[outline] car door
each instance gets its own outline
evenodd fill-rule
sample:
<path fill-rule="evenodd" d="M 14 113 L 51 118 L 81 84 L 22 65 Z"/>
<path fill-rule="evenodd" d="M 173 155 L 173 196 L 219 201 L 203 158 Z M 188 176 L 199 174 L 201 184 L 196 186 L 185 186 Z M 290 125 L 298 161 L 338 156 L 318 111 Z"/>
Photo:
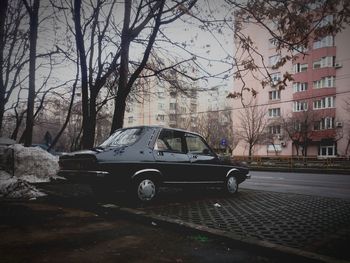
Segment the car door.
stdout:
<path fill-rule="evenodd" d="M 191 164 L 190 172 L 191 176 L 191 180 L 196 181 L 209 182 L 218 181 L 222 181 L 224 177 L 224 171 L 223 167 L 219 164 L 219 160 L 217 156 L 210 148 L 203 138 L 195 134 L 190 133 L 186 133 L 185 136 L 186 146 L 188 151 L 187 153 L 189 157 Z"/>
<path fill-rule="evenodd" d="M 190 160 L 187 154 L 184 132 L 168 129 L 162 129 L 155 143 L 154 151 L 153 152 L 157 167 L 162 173 L 164 182 L 176 182 L 180 183 L 184 181 L 186 177 L 183 174 L 187 173 L 190 166 Z"/>

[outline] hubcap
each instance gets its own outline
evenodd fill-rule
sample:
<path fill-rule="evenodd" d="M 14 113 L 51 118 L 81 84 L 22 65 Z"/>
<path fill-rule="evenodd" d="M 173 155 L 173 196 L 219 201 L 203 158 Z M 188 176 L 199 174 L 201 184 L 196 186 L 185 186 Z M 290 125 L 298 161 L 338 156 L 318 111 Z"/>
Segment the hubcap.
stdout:
<path fill-rule="evenodd" d="M 155 185 L 152 180 L 146 179 L 142 181 L 141 181 L 138 186 L 137 193 L 140 200 L 144 201 L 148 201 L 152 199 L 155 195 L 156 193 L 156 189 Z"/>
<path fill-rule="evenodd" d="M 229 193 L 235 193 L 237 190 L 237 185 L 236 178 L 231 176 L 228 180 L 227 183 L 227 189 Z"/>

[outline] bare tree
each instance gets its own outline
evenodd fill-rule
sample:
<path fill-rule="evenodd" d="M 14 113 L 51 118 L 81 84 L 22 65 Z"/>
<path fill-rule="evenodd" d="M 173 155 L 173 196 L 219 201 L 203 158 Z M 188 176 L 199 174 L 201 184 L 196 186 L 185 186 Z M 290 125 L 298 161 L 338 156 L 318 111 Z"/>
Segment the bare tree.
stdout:
<path fill-rule="evenodd" d="M 307 156 L 307 150 L 309 145 L 313 138 L 314 134 L 314 128 L 315 122 L 319 121 L 320 117 L 319 114 L 308 107 L 308 109 L 304 111 L 298 112 L 294 112 L 291 116 L 280 119 L 282 120 L 282 126 L 284 130 L 295 147 L 297 156 L 299 155 L 300 146 L 302 152 L 302 156 Z"/>
<path fill-rule="evenodd" d="M 234 132 L 232 117 L 230 109 L 225 109 L 221 111 L 215 111 L 204 113 L 199 113 L 197 119 L 195 128 L 193 130 L 204 136 L 204 137 L 211 147 L 213 147 L 216 151 L 227 150 L 231 152 L 235 149 L 239 141 L 238 136 Z"/>
<path fill-rule="evenodd" d="M 135 82 L 147 65 L 152 50 L 161 26 L 163 26 L 173 22 L 189 12 L 190 9 L 194 6 L 197 1 L 193 0 L 188 1 L 184 0 L 179 2 L 173 1 L 169 3 L 165 4 L 165 0 L 153 1 L 143 7 L 140 3 L 135 11 L 136 15 L 133 22 L 131 21 L 132 5 L 132 0 L 126 0 L 124 7 L 124 17 L 121 38 L 121 57 L 119 71 L 119 78 L 118 89 L 115 104 L 115 108 L 111 131 L 111 132 L 123 126 L 124 116 L 126 104 L 126 100 Z M 148 36 L 148 40 L 145 43 L 145 48 L 141 60 L 136 67 L 136 68 L 131 74 L 129 65 L 130 61 L 129 55 L 130 51 L 130 45 L 141 32 L 146 30 L 148 26 L 151 26 L 151 31 Z"/>
<path fill-rule="evenodd" d="M 349 119 L 345 120 L 345 124 L 343 129 L 343 133 L 346 139 L 346 146 L 345 150 L 344 155 L 348 155 L 349 154 L 350 146 L 350 119 L 349 117 L 347 118 Z M 350 114 L 350 98 L 347 98 L 345 101 L 345 109 L 348 114 L 348 117 Z"/>
<path fill-rule="evenodd" d="M 249 148 L 248 154 L 250 158 L 253 154 L 253 150 L 256 145 L 262 143 L 265 139 L 265 133 L 267 124 L 266 115 L 267 113 L 265 107 L 260 107 L 254 103 L 249 106 L 245 106 L 243 110 L 240 111 L 238 116 L 239 122 L 239 126 L 237 130 L 239 136 L 241 140 L 248 144 L 248 150 Z"/>
<path fill-rule="evenodd" d="M 23 28 L 23 24 L 26 23 L 25 16 L 25 9 L 22 0 L 10 1 L 4 0 L 0 2 L 0 133 L 2 133 L 4 115 L 6 110 L 5 106 L 8 102 L 14 91 L 27 77 L 20 78 L 20 73 L 22 73 L 23 67 L 28 63 L 27 52 L 27 47 L 28 41 L 27 30 Z"/>

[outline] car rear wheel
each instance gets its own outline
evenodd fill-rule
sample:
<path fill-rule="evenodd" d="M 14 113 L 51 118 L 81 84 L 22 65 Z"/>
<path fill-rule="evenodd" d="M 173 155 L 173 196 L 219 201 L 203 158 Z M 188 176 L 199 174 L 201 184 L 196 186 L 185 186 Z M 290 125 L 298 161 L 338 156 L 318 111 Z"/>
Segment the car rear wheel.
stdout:
<path fill-rule="evenodd" d="M 237 193 L 238 189 L 238 185 L 236 177 L 232 175 L 231 175 L 227 177 L 226 182 L 224 188 L 225 188 L 225 192 L 230 195 L 232 195 L 236 193 Z"/>
<path fill-rule="evenodd" d="M 149 202 L 155 199 L 156 196 L 158 192 L 158 186 L 155 180 L 151 178 L 147 177 L 146 177 L 136 180 L 135 186 L 136 194 L 137 199 L 142 202 Z"/>

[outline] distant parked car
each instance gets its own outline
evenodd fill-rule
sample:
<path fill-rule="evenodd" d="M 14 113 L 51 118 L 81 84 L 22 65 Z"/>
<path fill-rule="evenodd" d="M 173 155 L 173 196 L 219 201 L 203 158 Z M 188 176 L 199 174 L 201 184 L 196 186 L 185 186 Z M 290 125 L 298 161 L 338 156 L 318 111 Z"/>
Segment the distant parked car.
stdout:
<path fill-rule="evenodd" d="M 212 150 L 200 134 L 183 130 L 152 126 L 141 126 L 118 130 L 99 146 L 91 150 L 78 151 L 60 156 L 60 170 L 59 175 L 63 176 L 72 181 L 89 183 L 94 188 L 109 187 L 125 189 L 138 199 L 145 202 L 153 200 L 157 195 L 159 187 L 163 185 L 169 186 L 173 185 L 180 186 L 190 185 L 221 186 L 225 192 L 232 195 L 237 192 L 239 184 L 250 177 L 248 168 L 234 165 L 226 161 L 221 160 Z"/>

